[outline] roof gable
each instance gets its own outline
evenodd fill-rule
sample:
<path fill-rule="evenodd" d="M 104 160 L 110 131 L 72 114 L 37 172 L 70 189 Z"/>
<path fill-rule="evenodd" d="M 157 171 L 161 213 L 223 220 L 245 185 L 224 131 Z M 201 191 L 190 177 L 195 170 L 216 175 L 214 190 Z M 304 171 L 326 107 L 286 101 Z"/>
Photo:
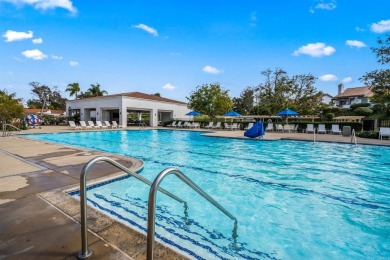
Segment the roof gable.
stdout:
<path fill-rule="evenodd" d="M 369 97 L 373 96 L 373 94 L 371 90 L 371 87 L 365 86 L 366 87 L 361 87 L 351 88 L 345 89 L 345 91 L 335 96 L 334 99 L 340 98 L 353 97 Z"/>

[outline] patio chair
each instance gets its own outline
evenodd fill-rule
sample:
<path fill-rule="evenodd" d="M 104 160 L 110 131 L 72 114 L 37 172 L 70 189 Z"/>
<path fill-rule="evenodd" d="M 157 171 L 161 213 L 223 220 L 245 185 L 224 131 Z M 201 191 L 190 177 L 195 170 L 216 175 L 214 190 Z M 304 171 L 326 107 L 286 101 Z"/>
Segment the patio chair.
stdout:
<path fill-rule="evenodd" d="M 221 122 L 217 122 L 215 126 L 212 126 L 212 129 L 220 129 L 221 127 Z"/>
<path fill-rule="evenodd" d="M 297 133 L 298 127 L 298 125 L 290 125 L 290 132 L 292 132 Z"/>
<path fill-rule="evenodd" d="M 77 126 L 74 121 L 70 121 L 68 122 L 69 124 L 69 128 L 74 130 L 78 129 L 82 129 L 82 127 L 81 126 Z"/>
<path fill-rule="evenodd" d="M 274 126 L 272 122 L 268 123 L 266 128 L 265 131 L 273 132 L 274 130 Z"/>
<path fill-rule="evenodd" d="M 105 125 L 103 125 L 101 121 L 96 121 L 96 125 L 95 128 L 105 129 L 109 128 Z"/>
<path fill-rule="evenodd" d="M 182 121 L 179 121 L 176 125 L 175 127 L 177 128 L 182 127 Z"/>
<path fill-rule="evenodd" d="M 230 126 L 230 130 L 239 130 L 239 126 L 238 123 L 234 123 Z"/>
<path fill-rule="evenodd" d="M 112 121 L 112 128 L 118 128 L 119 126 L 116 121 Z"/>
<path fill-rule="evenodd" d="M 340 129 L 339 125 L 337 124 L 332 124 L 332 126 L 331 133 L 334 134 L 341 134 L 342 132 Z"/>
<path fill-rule="evenodd" d="M 231 126 L 227 123 L 224 123 L 224 129 L 227 130 L 232 130 Z"/>
<path fill-rule="evenodd" d="M 314 133 L 315 131 L 314 124 L 307 124 L 306 133 Z"/>
<path fill-rule="evenodd" d="M 283 126 L 283 132 L 288 132 L 289 134 L 292 130 L 293 132 L 295 128 L 295 125 L 291 125 L 287 124 Z"/>
<path fill-rule="evenodd" d="M 247 130 L 253 127 L 254 123 L 249 123 L 247 127 L 244 128 L 244 130 Z"/>
<path fill-rule="evenodd" d="M 91 126 L 86 124 L 85 121 L 80 121 L 80 124 L 81 128 L 87 130 L 88 129 L 92 129 L 92 127 Z"/>
<path fill-rule="evenodd" d="M 317 131 L 318 135 L 319 134 L 321 133 L 326 134 L 326 131 L 325 124 L 319 124 Z"/>
<path fill-rule="evenodd" d="M 277 124 L 275 125 L 276 127 L 276 132 L 283 132 L 283 126 L 281 124 Z"/>
<path fill-rule="evenodd" d="M 383 137 L 388 137 L 390 140 L 390 128 L 388 127 L 380 127 L 379 135 L 379 139 L 382 140 Z"/>
<path fill-rule="evenodd" d="M 204 126 L 204 128 L 209 129 L 211 129 L 213 126 L 213 122 L 209 122 L 209 125 Z"/>

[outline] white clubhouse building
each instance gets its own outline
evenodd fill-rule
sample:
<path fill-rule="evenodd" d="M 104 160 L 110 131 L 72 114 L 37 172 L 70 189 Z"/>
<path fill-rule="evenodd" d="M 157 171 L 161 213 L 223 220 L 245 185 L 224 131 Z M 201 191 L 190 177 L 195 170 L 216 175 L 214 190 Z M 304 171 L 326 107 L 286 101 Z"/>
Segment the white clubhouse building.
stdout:
<path fill-rule="evenodd" d="M 129 93 L 116 94 L 73 100 L 67 100 L 66 105 L 67 113 L 72 116 L 76 114 L 80 114 L 80 121 L 87 121 L 91 120 L 96 121 L 116 121 L 120 123 L 118 124 L 124 126 L 133 121 L 129 121 L 130 116 L 136 117 L 138 122 L 145 118 L 149 121 L 145 123 L 151 126 L 158 126 L 159 122 L 171 120 L 174 118 L 185 118 L 185 114 L 190 111 L 187 106 L 187 103 L 161 97 L 155 95 L 151 95 L 139 92 L 131 92 Z"/>

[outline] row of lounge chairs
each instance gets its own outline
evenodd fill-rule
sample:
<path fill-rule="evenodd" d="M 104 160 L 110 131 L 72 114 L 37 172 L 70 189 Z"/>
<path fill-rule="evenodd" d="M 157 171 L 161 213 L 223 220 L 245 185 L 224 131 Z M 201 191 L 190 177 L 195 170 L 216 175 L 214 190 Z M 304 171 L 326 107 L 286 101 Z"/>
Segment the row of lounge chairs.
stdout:
<path fill-rule="evenodd" d="M 187 122 L 177 121 L 179 122 L 173 121 L 172 124 L 166 126 L 169 126 L 167 127 L 180 128 L 200 128 L 200 123 L 196 122 Z"/>
<path fill-rule="evenodd" d="M 77 130 L 99 129 L 112 129 L 117 128 L 120 126 L 115 122 L 117 121 L 112 121 L 112 125 L 109 121 L 104 121 L 104 123 L 103 125 L 101 121 L 96 121 L 96 123 L 95 125 L 93 121 L 87 121 L 87 123 L 84 121 L 80 121 L 80 125 L 75 125 L 77 124 L 73 121 L 68 121 L 70 129 Z"/>
<path fill-rule="evenodd" d="M 319 134 L 323 133 L 324 134 L 328 133 L 335 134 L 341 134 L 342 132 L 338 124 L 332 124 L 332 128 L 329 130 L 328 131 L 325 127 L 325 124 L 320 124 L 318 125 L 318 129 L 314 128 L 314 124 L 308 124 L 306 129 L 306 133 L 312 133 L 316 132 Z"/>

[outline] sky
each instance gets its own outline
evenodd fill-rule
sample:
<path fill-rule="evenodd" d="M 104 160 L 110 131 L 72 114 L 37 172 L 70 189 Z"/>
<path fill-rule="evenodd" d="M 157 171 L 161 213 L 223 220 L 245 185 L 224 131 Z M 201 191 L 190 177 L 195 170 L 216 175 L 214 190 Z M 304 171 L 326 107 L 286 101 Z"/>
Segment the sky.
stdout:
<path fill-rule="evenodd" d="M 72 99 L 65 90 L 68 84 L 78 82 L 82 91 L 97 83 L 110 94 L 138 91 L 150 94 L 159 93 L 164 97 L 186 102 L 189 95 L 200 85 L 218 83 L 233 97 L 238 97 L 246 87 L 255 87 L 266 80 L 261 74 L 263 70 L 282 68 L 290 76 L 310 73 L 317 78 L 315 86 L 318 90 L 336 96 L 338 84 L 343 83 L 346 88 L 365 86 L 359 79 L 368 72 L 381 67 L 370 47 L 378 47 L 377 40 L 390 33 L 390 0 L 214 0 L 164 0 L 112 0 L 108 1 L 72 0 L 0 0 L 0 89 L 5 89 L 26 101 L 32 98 L 30 83 L 34 81 L 59 90 L 64 97 Z"/>

